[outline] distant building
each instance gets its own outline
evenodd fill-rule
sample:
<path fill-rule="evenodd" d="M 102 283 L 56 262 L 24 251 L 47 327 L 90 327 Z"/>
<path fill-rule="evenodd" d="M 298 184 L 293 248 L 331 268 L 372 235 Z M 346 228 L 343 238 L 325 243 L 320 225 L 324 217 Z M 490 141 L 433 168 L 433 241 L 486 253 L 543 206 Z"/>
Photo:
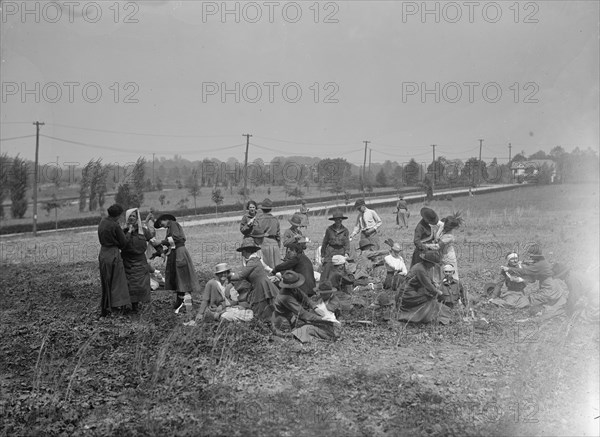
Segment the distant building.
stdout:
<path fill-rule="evenodd" d="M 514 179 L 521 182 L 527 182 L 536 181 L 543 167 L 546 166 L 551 173 L 550 178 L 550 183 L 554 183 L 557 176 L 557 167 L 555 161 L 548 159 L 536 159 L 538 160 L 517 161 L 513 161 L 510 166 L 511 171 Z"/>

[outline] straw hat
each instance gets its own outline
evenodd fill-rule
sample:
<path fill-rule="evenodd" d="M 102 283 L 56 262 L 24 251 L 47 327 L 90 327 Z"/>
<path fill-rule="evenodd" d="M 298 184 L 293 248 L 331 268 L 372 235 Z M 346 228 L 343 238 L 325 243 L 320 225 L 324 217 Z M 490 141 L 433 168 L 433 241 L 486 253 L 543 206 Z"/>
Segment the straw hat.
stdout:
<path fill-rule="evenodd" d="M 215 266 L 215 274 L 217 274 L 230 271 L 231 269 L 229 268 L 227 263 L 220 263 Z"/>

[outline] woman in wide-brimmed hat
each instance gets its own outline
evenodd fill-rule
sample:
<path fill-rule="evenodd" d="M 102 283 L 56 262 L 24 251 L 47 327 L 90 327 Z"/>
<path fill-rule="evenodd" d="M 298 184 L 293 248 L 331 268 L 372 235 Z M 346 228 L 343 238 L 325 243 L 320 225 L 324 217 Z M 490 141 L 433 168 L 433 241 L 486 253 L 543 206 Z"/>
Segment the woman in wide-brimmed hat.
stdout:
<path fill-rule="evenodd" d="M 143 225 L 138 208 L 132 208 L 126 211 L 125 218 L 128 226 L 125 231 L 126 245 L 121 251 L 125 272 L 127 279 L 130 297 L 134 311 L 138 310 L 139 303 L 145 303 L 150 302 L 150 267 L 146 258 L 147 243 L 154 236 L 149 228 Z"/>
<path fill-rule="evenodd" d="M 128 306 L 131 302 L 124 268 L 120 250 L 125 247 L 126 243 L 125 235 L 118 222 L 119 217 L 123 214 L 123 207 L 117 203 L 108 208 L 108 217 L 103 217 L 98 226 L 98 236 L 101 246 L 98 258 L 101 283 L 102 288 L 101 307 L 101 316 L 105 316 L 116 309 Z"/>
<path fill-rule="evenodd" d="M 283 235 L 282 243 L 285 248 L 289 247 L 290 244 L 298 242 L 303 236 L 303 234 L 300 228 L 303 224 L 303 218 L 299 213 L 295 213 L 289 218 L 290 228 L 285 231 Z"/>
<path fill-rule="evenodd" d="M 420 212 L 422 218 L 416 226 L 414 233 L 414 241 L 415 249 L 412 256 L 411 267 L 421 261 L 420 255 L 427 250 L 439 250 L 439 246 L 435 242 L 435 237 L 440 225 L 442 225 L 436 212 L 432 209 L 427 207 L 423 207 Z"/>
<path fill-rule="evenodd" d="M 205 320 L 210 321 L 217 321 L 221 319 L 237 321 L 249 321 L 253 318 L 252 310 L 242 308 L 237 306 L 238 293 L 228 279 L 231 270 L 227 263 L 218 263 L 214 269 L 216 277 L 208 281 L 205 287 L 200 308 L 197 314 L 195 321 Z"/>
<path fill-rule="evenodd" d="M 240 230 L 244 237 L 249 236 L 254 229 L 260 229 L 260 225 L 258 223 L 258 204 L 253 200 L 249 200 L 246 205 L 246 209 L 247 211 L 242 218 L 240 224 Z"/>
<path fill-rule="evenodd" d="M 450 321 L 450 309 L 437 300 L 444 293 L 432 282 L 432 272 L 433 268 L 439 265 L 441 259 L 439 254 L 435 251 L 427 251 L 419 255 L 420 261 L 412 266 L 407 276 L 403 291 L 399 292 L 396 300 L 397 306 L 400 310 L 398 320 L 417 323 L 420 322 L 424 323 L 437 322 L 447 325 Z"/>
<path fill-rule="evenodd" d="M 171 251 L 167 258 L 165 277 L 165 289 L 174 291 L 176 295 L 174 307 L 178 313 L 185 303 L 186 311 L 191 313 L 192 307 L 191 292 L 201 292 L 199 282 L 195 271 L 192 259 L 185 245 L 186 238 L 182 227 L 171 214 L 162 214 L 157 219 L 155 223 L 155 228 L 166 228 L 166 238 L 160 243 L 170 247 L 170 239 L 174 242 L 175 250 Z"/>
<path fill-rule="evenodd" d="M 259 206 L 262 211 L 260 218 L 260 229 L 265 235 L 263 243 L 261 246 L 263 259 L 269 267 L 273 268 L 281 262 L 281 245 L 280 224 L 277 218 L 272 215 L 271 212 L 273 205 L 270 199 L 266 198 Z"/>
<path fill-rule="evenodd" d="M 327 280 L 332 269 L 332 257 L 335 255 L 341 255 L 348 256 L 350 249 L 349 230 L 341 222 L 347 218 L 340 209 L 336 209 L 328 220 L 335 222 L 327 228 L 321 245 L 321 260 L 323 268 L 322 267 L 321 277 Z"/>
<path fill-rule="evenodd" d="M 287 271 L 282 274 L 282 279 L 280 283 L 281 291 L 277 297 L 274 305 L 275 311 L 273 317 L 273 324 L 276 333 L 283 333 L 287 324 L 291 327 L 293 335 L 301 341 L 304 342 L 310 341 L 311 338 L 334 339 L 335 335 L 333 328 L 333 322 L 324 320 L 322 316 L 318 315 L 313 311 L 318 307 L 298 288 L 303 284 L 305 280 L 304 276 L 293 271 Z"/>
<path fill-rule="evenodd" d="M 241 246 L 236 250 L 242 254 L 244 266 L 242 270 L 238 273 L 231 273 L 230 280 L 235 282 L 244 280 L 250 283 L 251 287 L 247 300 L 254 314 L 258 319 L 269 322 L 273 311 L 273 300 L 277 296 L 278 290 L 268 277 L 261 260 L 257 253 L 261 248 L 250 239 L 245 239 Z"/>

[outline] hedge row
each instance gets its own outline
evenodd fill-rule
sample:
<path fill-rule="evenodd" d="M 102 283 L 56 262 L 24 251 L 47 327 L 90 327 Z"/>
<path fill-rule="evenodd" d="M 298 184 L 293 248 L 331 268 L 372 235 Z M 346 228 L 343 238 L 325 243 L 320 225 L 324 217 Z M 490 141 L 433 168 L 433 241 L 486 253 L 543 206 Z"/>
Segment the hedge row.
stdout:
<path fill-rule="evenodd" d="M 101 219 L 100 213 L 98 216 L 90 216 L 78 218 L 62 219 L 58 221 L 58 229 L 90 226 L 94 226 L 98 225 Z M 160 211 L 160 213 L 168 213 L 179 217 L 203 215 L 211 215 L 215 213 L 215 206 L 204 206 L 202 207 Z M 0 235 L 32 232 L 32 222 L 0 227 Z M 238 203 L 234 204 L 223 205 L 218 208 L 219 214 L 224 213 L 238 212 L 243 215 L 244 210 L 244 206 Z M 343 195 L 336 196 L 331 195 L 314 198 L 304 199 L 308 202 L 319 203 L 343 199 Z M 36 228 L 40 231 L 47 230 L 52 230 L 56 228 L 56 223 L 52 221 L 39 223 Z M 298 201 L 293 202 L 287 201 L 273 201 L 273 208 L 284 207 L 293 207 Z M 395 196 L 398 190 L 390 190 L 374 193 L 372 194 L 378 197 L 385 196 Z M 422 192 L 422 190 L 412 188 L 407 190 L 402 190 L 403 194 Z M 357 193 L 350 196 L 351 200 L 362 198 L 362 193 Z M 146 215 L 146 211 L 142 211 L 142 218 Z M 436 186 L 436 189 L 446 188 L 441 186 Z"/>

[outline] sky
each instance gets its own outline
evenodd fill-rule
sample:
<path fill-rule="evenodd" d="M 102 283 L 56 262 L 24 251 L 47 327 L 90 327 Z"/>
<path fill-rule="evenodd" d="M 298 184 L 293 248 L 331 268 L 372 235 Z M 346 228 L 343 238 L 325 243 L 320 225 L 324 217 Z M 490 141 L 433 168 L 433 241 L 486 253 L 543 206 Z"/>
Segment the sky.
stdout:
<path fill-rule="evenodd" d="M 359 166 L 363 161 L 366 140 L 373 162 L 431 159 L 434 143 L 436 156 L 463 160 L 478 155 L 481 138 L 483 160 L 506 162 L 511 144 L 513 156 L 523 150 L 527 155 L 559 145 L 569 152 L 575 147 L 599 149 L 599 1 L 474 2 L 428 2 L 374 1 L 323 2 L 205 2 L 201 1 L 93 2 L 38 2 L 2 1 L 1 44 L 0 151 L 33 159 L 35 151 L 35 121 L 41 121 L 39 162 L 84 163 L 95 157 L 110 163 L 130 162 L 140 156 L 172 157 L 176 154 L 190 160 L 244 158 L 246 134 L 250 134 L 249 161 L 259 158 L 266 162 L 276 156 L 342 157 Z"/>

